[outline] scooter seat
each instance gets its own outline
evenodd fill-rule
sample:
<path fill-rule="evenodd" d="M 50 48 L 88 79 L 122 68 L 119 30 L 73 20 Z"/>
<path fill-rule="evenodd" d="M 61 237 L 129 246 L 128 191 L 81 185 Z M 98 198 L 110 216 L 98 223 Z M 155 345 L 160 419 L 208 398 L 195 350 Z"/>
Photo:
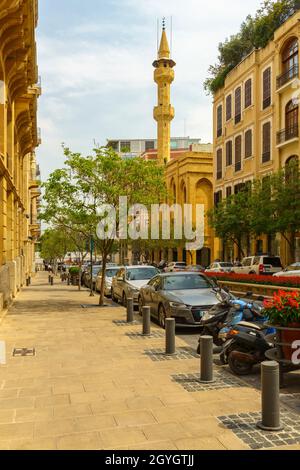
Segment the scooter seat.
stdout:
<path fill-rule="evenodd" d="M 262 324 L 260 325 L 256 323 L 244 321 L 242 321 L 238 323 L 238 327 L 239 326 L 247 327 L 261 331 L 266 329 L 269 328 Z"/>

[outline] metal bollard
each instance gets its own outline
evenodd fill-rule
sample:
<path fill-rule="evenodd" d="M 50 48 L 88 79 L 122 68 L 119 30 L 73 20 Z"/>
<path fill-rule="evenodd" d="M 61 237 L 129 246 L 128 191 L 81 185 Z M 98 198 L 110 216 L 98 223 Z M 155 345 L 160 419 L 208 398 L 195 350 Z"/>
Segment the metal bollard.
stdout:
<path fill-rule="evenodd" d="M 150 307 L 146 306 L 144 306 L 142 310 L 143 324 L 143 336 L 150 336 L 151 334 L 151 320 Z"/>
<path fill-rule="evenodd" d="M 26 278 L 26 286 L 29 286 L 29 278 Z"/>
<path fill-rule="evenodd" d="M 176 351 L 175 340 L 175 319 L 173 318 L 167 318 L 165 321 L 165 329 L 166 349 L 166 355 L 174 355 Z"/>
<path fill-rule="evenodd" d="M 48 275 L 48 281 L 50 285 L 51 282 L 51 275 Z"/>
<path fill-rule="evenodd" d="M 50 284 L 53 286 L 54 282 L 54 278 L 52 275 L 51 278 Z"/>
<path fill-rule="evenodd" d="M 29 285 L 31 285 L 31 276 L 29 276 L 28 281 Z"/>
<path fill-rule="evenodd" d="M 210 383 L 214 382 L 213 373 L 213 338 L 210 336 L 201 336 L 200 340 L 201 348 L 201 367 L 200 382 L 205 383 Z"/>
<path fill-rule="evenodd" d="M 133 323 L 134 319 L 134 311 L 133 302 L 133 298 L 127 298 L 127 323 Z"/>
<path fill-rule="evenodd" d="M 278 431 L 283 429 L 280 419 L 280 391 L 279 368 L 279 364 L 275 361 L 266 361 L 261 364 L 261 382 L 262 404 L 262 421 L 256 424 L 259 428 L 268 431 Z"/>

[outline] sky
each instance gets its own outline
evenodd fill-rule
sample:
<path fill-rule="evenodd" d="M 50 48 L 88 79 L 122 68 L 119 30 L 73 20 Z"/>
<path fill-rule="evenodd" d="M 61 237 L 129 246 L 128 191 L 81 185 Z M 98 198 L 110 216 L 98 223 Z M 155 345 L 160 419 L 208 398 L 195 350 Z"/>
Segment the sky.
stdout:
<path fill-rule="evenodd" d="M 157 92 L 153 77 L 153 62 L 157 54 L 157 20 L 166 17 L 167 31 L 170 38 L 170 16 L 173 24 L 172 45 L 172 58 L 176 61 L 175 78 L 171 92 L 171 101 L 176 113 L 171 129 L 171 136 L 176 137 L 189 136 L 193 138 L 201 138 L 202 142 L 212 142 L 212 99 L 204 90 L 203 85 L 210 64 L 216 63 L 218 54 L 218 44 L 227 37 L 237 32 L 241 23 L 249 13 L 254 14 L 260 4 L 261 0 L 215 0 L 211 2 L 206 0 L 39 0 L 39 21 L 37 32 L 38 66 L 42 81 L 42 95 L 39 99 L 38 124 L 42 134 L 42 144 L 36 152 L 44 181 L 54 169 L 63 167 L 64 159 L 61 145 L 64 144 L 74 151 L 88 155 L 96 145 L 106 145 L 106 139 L 156 138 L 156 124 L 153 118 L 153 108 L 156 104 Z"/>

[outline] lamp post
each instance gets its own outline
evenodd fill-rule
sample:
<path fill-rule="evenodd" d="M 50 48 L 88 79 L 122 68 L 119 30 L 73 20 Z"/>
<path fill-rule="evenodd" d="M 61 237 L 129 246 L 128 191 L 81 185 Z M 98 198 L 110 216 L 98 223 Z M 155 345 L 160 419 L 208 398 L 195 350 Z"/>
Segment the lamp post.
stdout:
<path fill-rule="evenodd" d="M 90 235 L 90 276 L 91 280 L 90 291 L 90 297 L 92 297 L 94 296 L 93 287 L 93 253 L 94 241 L 92 235 Z"/>

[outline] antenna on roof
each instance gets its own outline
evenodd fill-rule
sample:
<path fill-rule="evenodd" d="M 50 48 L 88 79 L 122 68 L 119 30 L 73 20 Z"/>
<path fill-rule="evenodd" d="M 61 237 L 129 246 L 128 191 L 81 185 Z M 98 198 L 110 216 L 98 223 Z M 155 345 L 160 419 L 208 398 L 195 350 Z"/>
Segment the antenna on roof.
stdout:
<path fill-rule="evenodd" d="M 157 53 L 159 49 L 159 20 L 157 17 Z"/>
<path fill-rule="evenodd" d="M 170 52 L 172 58 L 172 52 L 173 36 L 173 20 L 171 15 L 170 20 Z"/>

